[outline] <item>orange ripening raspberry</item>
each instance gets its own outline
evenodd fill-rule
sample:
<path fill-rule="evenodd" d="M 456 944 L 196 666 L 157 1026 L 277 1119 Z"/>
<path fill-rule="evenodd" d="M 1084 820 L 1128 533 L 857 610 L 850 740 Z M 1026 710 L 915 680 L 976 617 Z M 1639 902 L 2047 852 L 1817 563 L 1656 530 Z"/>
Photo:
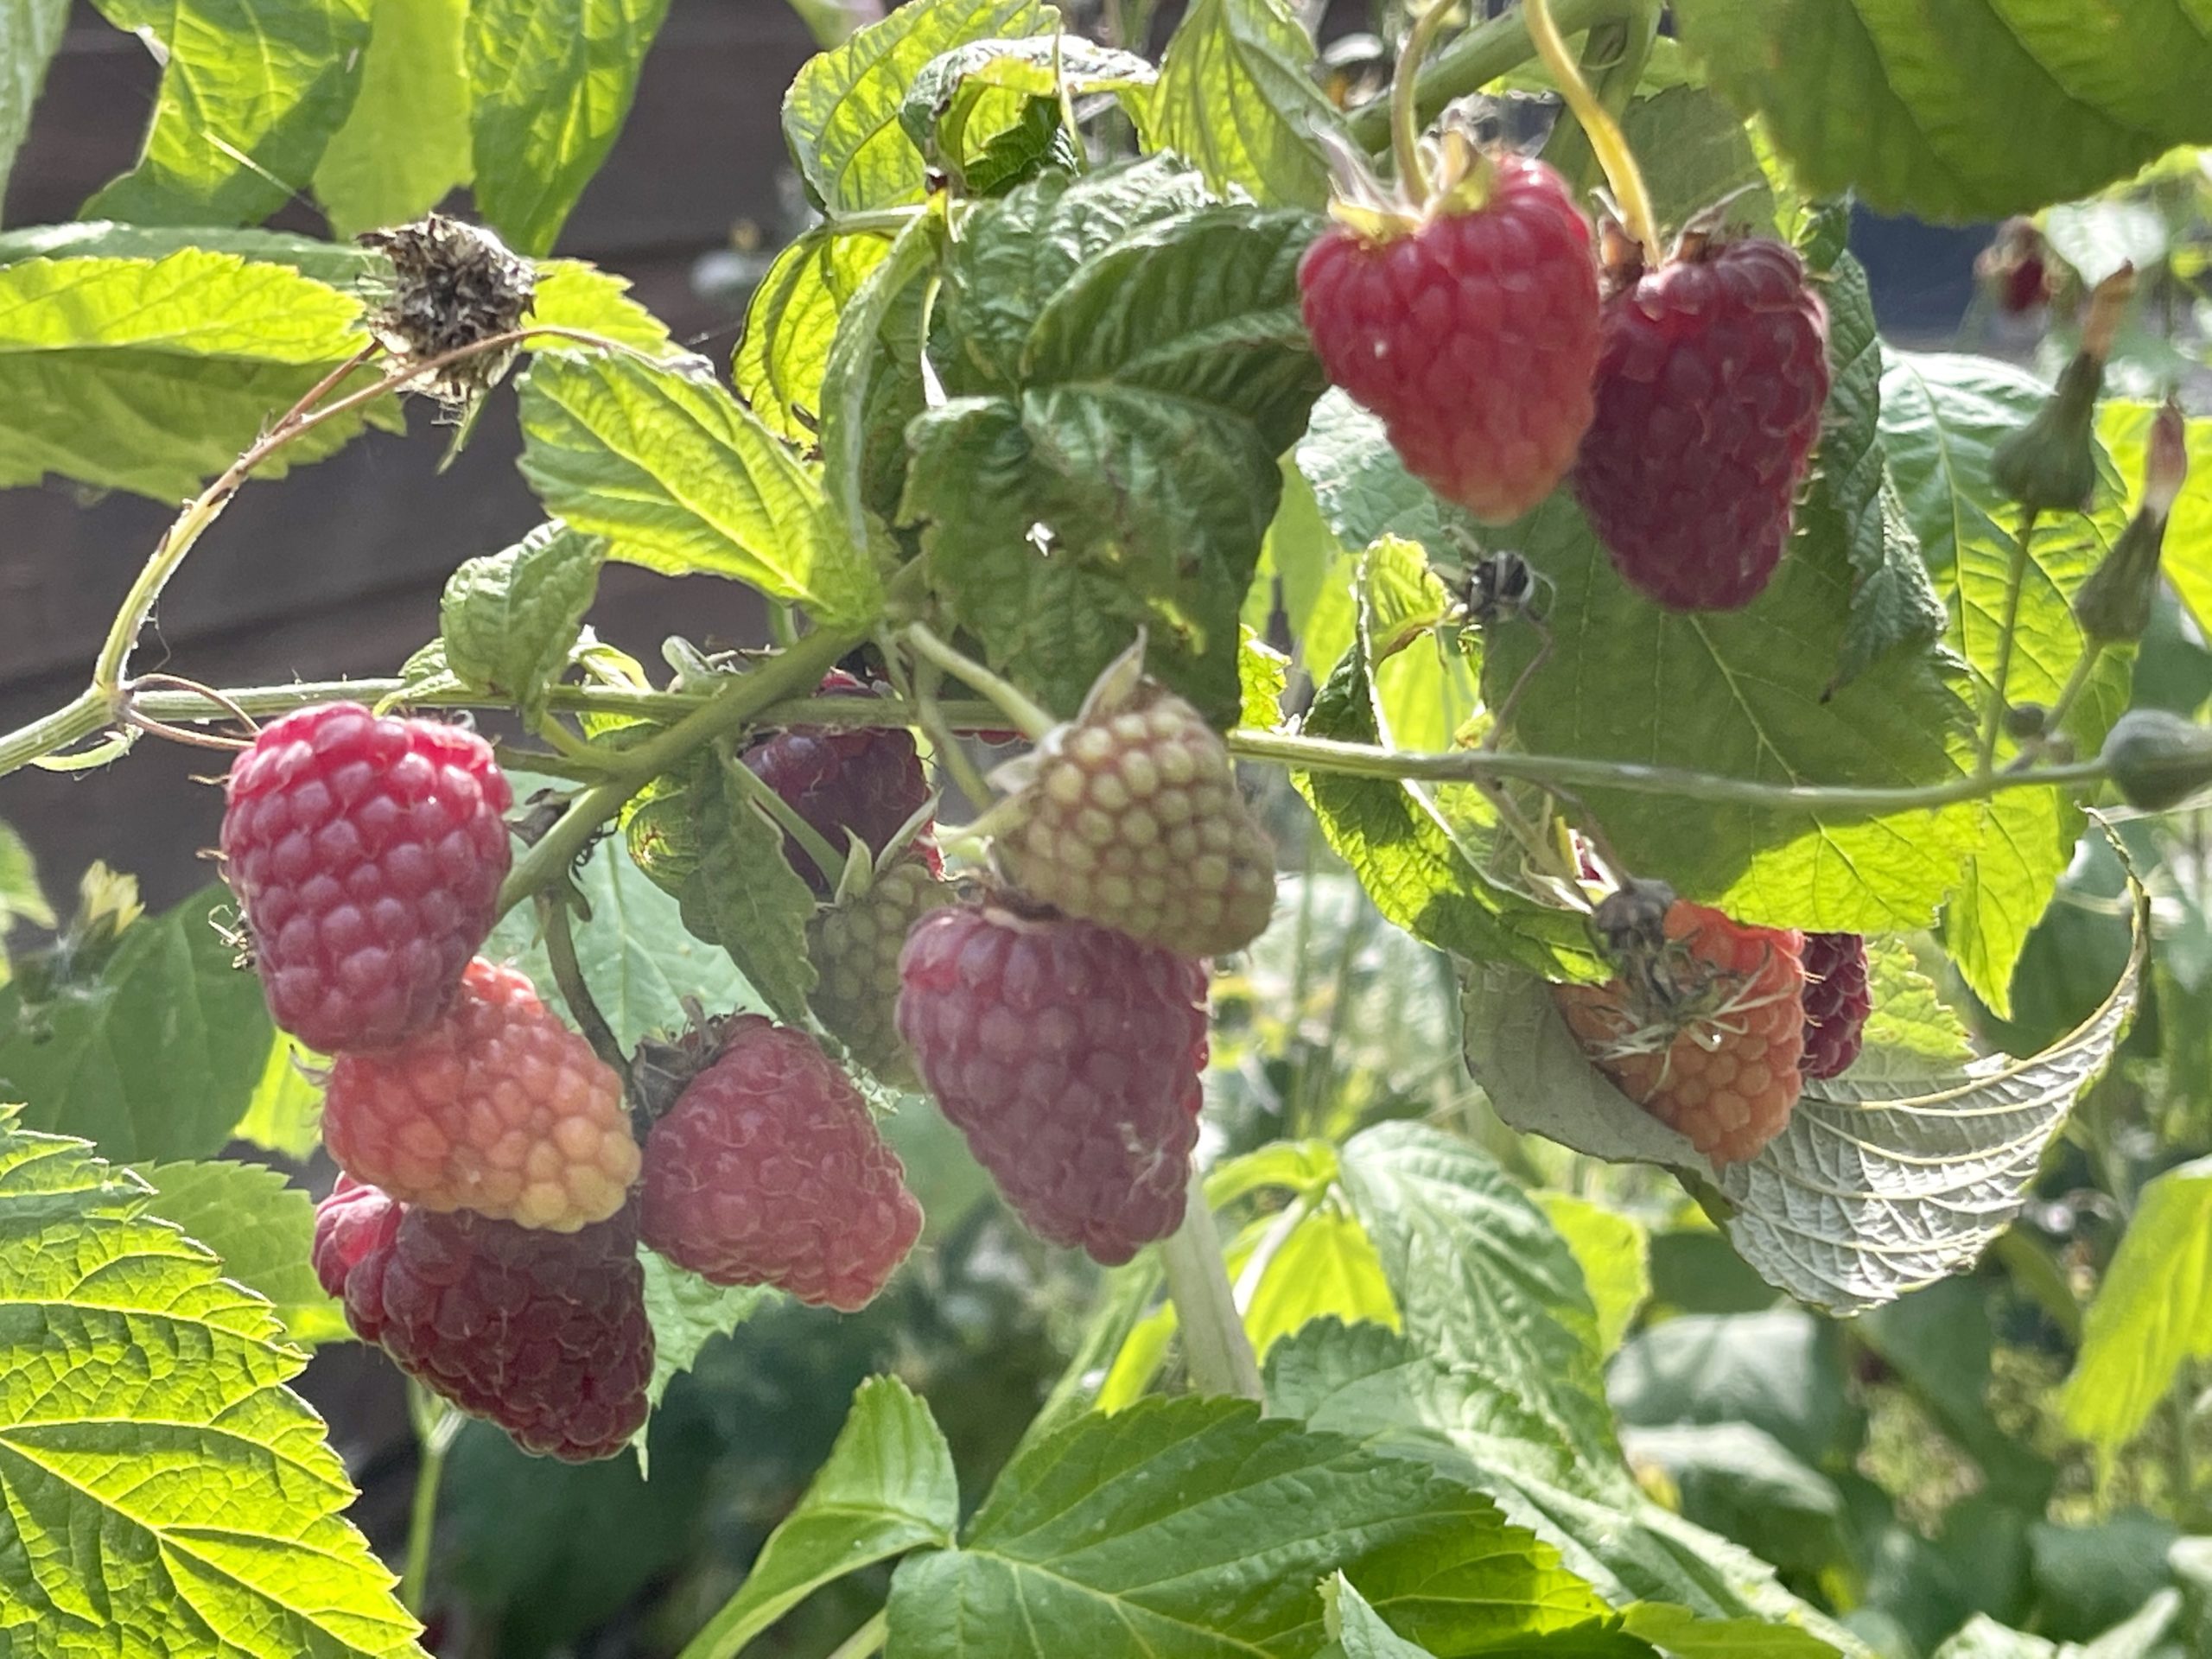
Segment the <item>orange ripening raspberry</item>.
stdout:
<path fill-rule="evenodd" d="M 1801 1090 L 1805 1022 L 1802 933 L 1739 925 L 1710 907 L 1677 900 L 1666 913 L 1663 944 L 1649 958 L 1623 962 L 1623 976 L 1602 986 L 1559 986 L 1554 993 L 1567 1022 L 1595 1065 L 1624 1094 L 1686 1138 L 1717 1166 L 1749 1160 L 1784 1128 Z"/>

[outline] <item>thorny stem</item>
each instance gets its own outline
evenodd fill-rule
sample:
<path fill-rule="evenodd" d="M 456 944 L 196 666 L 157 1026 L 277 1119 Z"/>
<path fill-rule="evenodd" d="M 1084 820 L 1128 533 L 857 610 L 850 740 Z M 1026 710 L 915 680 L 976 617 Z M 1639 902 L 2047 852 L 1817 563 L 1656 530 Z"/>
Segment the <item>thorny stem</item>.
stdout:
<path fill-rule="evenodd" d="M 1256 1359 L 1237 1311 L 1201 1175 L 1192 1168 L 1184 1222 L 1160 1247 L 1170 1295 L 1175 1306 L 1189 1378 L 1198 1393 L 1262 1401 L 1264 1395 Z"/>
<path fill-rule="evenodd" d="M 918 621 L 907 626 L 907 641 L 920 656 L 988 698 L 1022 734 L 1034 742 L 1061 722 L 1003 678 L 971 659 L 939 638 L 926 625 Z"/>
<path fill-rule="evenodd" d="M 2018 526 L 2008 569 L 2005 603 L 1989 699 L 1981 734 L 1978 760 L 1978 772 L 1986 778 L 1993 770 L 1995 752 L 2007 707 L 2006 695 L 2018 613 L 2037 513 L 2034 508 L 2023 508 Z"/>
<path fill-rule="evenodd" d="M 1533 48 L 1523 12 L 1517 8 L 1465 30 L 1421 71 L 1415 82 L 1416 120 L 1426 119 L 1452 99 L 1475 91 L 1529 60 Z M 1603 23 L 1618 22 L 1633 15 L 1648 0 L 1554 0 L 1550 14 L 1559 31 L 1572 35 Z M 1391 141 L 1390 100 L 1377 99 L 1354 113 L 1348 124 L 1353 139 L 1372 152 Z"/>
<path fill-rule="evenodd" d="M 1630 234 L 1642 245 L 1647 258 L 1656 261 L 1662 251 L 1656 213 L 1639 168 L 1616 119 L 1590 89 L 1553 17 L 1549 0 L 1522 0 L 1523 22 L 1538 53 L 1559 86 L 1562 98 L 1580 124 L 1605 173 Z"/>
<path fill-rule="evenodd" d="M 1421 64 L 1459 0 L 1431 0 L 1415 18 L 1402 50 L 1394 78 L 1389 103 L 1392 147 L 1400 196 L 1409 206 L 1426 202 L 1430 194 L 1430 182 L 1419 149 L 1421 123 L 1416 109 L 1416 77 Z"/>
<path fill-rule="evenodd" d="M 537 891 L 534 897 L 552 974 L 573 1018 L 598 1057 L 621 1076 L 627 1076 L 629 1060 L 618 1038 L 598 1006 L 582 971 L 575 947 L 570 912 L 571 894 L 556 886 Z"/>
<path fill-rule="evenodd" d="M 435 1400 L 420 1384 L 410 1382 L 410 1412 L 418 1442 L 418 1467 L 411 1503 L 404 1567 L 398 1596 L 408 1612 L 421 1617 L 435 1533 L 435 1516 L 442 1471 L 448 1451 L 463 1419 L 460 1412 L 442 1401 Z"/>

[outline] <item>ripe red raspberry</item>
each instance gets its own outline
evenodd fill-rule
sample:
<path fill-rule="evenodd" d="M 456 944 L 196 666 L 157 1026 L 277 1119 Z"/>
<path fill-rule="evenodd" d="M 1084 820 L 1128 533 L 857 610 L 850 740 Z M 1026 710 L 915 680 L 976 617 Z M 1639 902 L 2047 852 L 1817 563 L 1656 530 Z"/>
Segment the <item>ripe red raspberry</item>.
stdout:
<path fill-rule="evenodd" d="M 1197 963 L 1071 918 L 1021 916 L 993 904 L 937 910 L 917 924 L 902 954 L 899 1025 L 934 1096 L 1029 1228 L 1052 1243 L 1081 1247 L 1103 1264 L 1116 1265 L 1176 1230 L 1183 1217 L 1207 1049 L 1205 973 Z"/>
<path fill-rule="evenodd" d="M 411 1206 L 394 1206 L 399 1218 L 346 1276 L 342 1291 L 348 1320 L 364 1338 L 378 1342 L 403 1369 L 461 1408 L 499 1425 L 525 1451 L 576 1462 L 615 1455 L 631 1441 L 647 1416 L 655 1344 L 645 1304 L 634 1208 L 569 1235 L 528 1229 L 466 1212 L 442 1214 Z"/>
<path fill-rule="evenodd" d="M 413 719 L 378 718 L 353 702 L 305 708 L 266 727 L 232 766 L 221 839 L 226 876 L 241 903 L 273 1020 L 314 1049 L 330 1054 L 391 1046 L 435 1020 L 496 918 L 496 897 L 511 864 L 510 842 L 501 817 L 512 804 L 512 791 L 485 741 L 456 726 Z"/>
<path fill-rule="evenodd" d="M 931 795 L 911 734 L 887 728 L 835 729 L 802 725 L 773 734 L 752 744 L 742 754 L 743 762 L 842 854 L 848 846 L 848 830 L 859 835 L 873 853 L 882 853 Z M 824 898 L 832 892 L 840 871 L 821 872 L 796 841 L 786 837 L 785 857 Z M 842 671 L 833 671 L 822 681 L 817 696 L 868 697 L 875 695 L 859 680 Z M 917 838 L 916 850 L 936 873 L 943 863 L 932 841 L 925 836 Z"/>
<path fill-rule="evenodd" d="M 1624 581 L 1662 606 L 1679 610 L 1726 610 L 1745 606 L 1766 586 L 1790 535 L 1793 499 L 1803 478 L 1829 388 L 1826 312 L 1794 251 L 1769 239 L 1697 244 L 1607 302 L 1595 413 L 1574 471 L 1580 503 Z"/>
<path fill-rule="evenodd" d="M 1653 952 L 1630 951 L 1622 963 L 1622 976 L 1603 986 L 1558 986 L 1554 993 L 1568 1025 L 1598 1066 L 1624 1094 L 1682 1135 L 1717 1166 L 1748 1160 L 1783 1129 L 1800 1093 L 1805 1020 L 1802 934 L 1739 925 L 1709 907 L 1677 899 L 1665 913 L 1662 944 Z"/>
<path fill-rule="evenodd" d="M 317 1206 L 311 1258 L 318 1280 L 327 1294 L 347 1303 L 349 1314 L 359 1308 L 353 1323 L 363 1340 L 378 1341 L 381 1325 L 380 1302 L 365 1284 L 359 1298 L 348 1296 L 349 1281 L 357 1269 L 378 1277 L 404 1211 L 388 1194 L 341 1173 L 332 1191 Z"/>
<path fill-rule="evenodd" d="M 1864 1029 L 1871 1007 L 1868 955 L 1863 937 L 1853 933 L 1808 932 L 1803 951 L 1805 1027 L 1801 1071 L 1808 1078 L 1823 1081 L 1843 1073 L 1857 1058 L 1863 1045 Z"/>
<path fill-rule="evenodd" d="M 905 1185 L 903 1166 L 883 1141 L 854 1084 L 806 1033 L 749 1014 L 726 1022 L 717 1057 L 688 1084 L 648 1137 L 642 1193 L 642 1235 L 649 1248 L 718 1285 L 773 1284 L 806 1302 L 855 1312 L 873 1300 L 914 1244 L 924 1220 L 920 1206 Z"/>
<path fill-rule="evenodd" d="M 527 976 L 479 958 L 469 965 L 455 1002 L 436 1024 L 397 1050 L 340 1058 L 330 1072 L 322 1125 L 325 1141 L 341 1168 L 408 1205 L 439 1211 L 466 1210 L 531 1227 L 570 1232 L 620 1210 L 640 1164 L 618 1075 L 539 1001 Z"/>
<path fill-rule="evenodd" d="M 899 957 L 909 929 L 924 912 L 952 902 L 952 888 L 920 858 L 909 852 L 876 873 L 870 886 L 817 912 L 809 926 L 809 955 L 819 975 L 810 1004 L 823 1026 L 846 1044 L 854 1057 L 883 1083 L 903 1089 L 918 1086 L 918 1077 L 896 1028 L 895 1008 L 899 988 Z"/>
<path fill-rule="evenodd" d="M 1133 658 L 1104 675 L 1077 721 L 1049 733 L 1033 757 L 1009 769 L 1027 779 L 1008 810 L 1016 821 L 998 842 L 998 856 L 1016 887 L 1048 906 L 1187 957 L 1217 957 L 1242 948 L 1264 931 L 1271 917 L 1276 888 L 1274 847 L 1242 799 L 1227 747 L 1192 705 L 1137 674 Z"/>
<path fill-rule="evenodd" d="M 1305 321 L 1327 377 L 1381 418 L 1406 467 L 1438 493 L 1484 520 L 1502 524 L 1527 512 L 1548 495 L 1571 467 L 1592 411 L 1591 384 L 1599 349 L 1599 289 L 1588 227 L 1560 176 L 1542 162 L 1508 154 L 1495 158 L 1487 197 L 1471 211 L 1453 211 L 1451 200 L 1412 223 L 1370 214 L 1330 227 L 1304 256 L 1300 271 Z"/>

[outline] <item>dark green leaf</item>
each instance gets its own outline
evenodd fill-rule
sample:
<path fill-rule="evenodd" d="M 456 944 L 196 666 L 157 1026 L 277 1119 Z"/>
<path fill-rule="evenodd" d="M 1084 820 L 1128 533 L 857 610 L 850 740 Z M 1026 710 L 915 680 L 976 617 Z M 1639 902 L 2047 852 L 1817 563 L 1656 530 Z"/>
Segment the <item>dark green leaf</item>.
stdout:
<path fill-rule="evenodd" d="M 441 604 L 441 630 L 448 667 L 466 683 L 509 697 L 533 726 L 542 715 L 548 690 L 564 671 L 596 589 L 607 543 L 555 521 L 540 526 L 515 545 L 498 554 L 467 560 L 448 579 Z"/>
<path fill-rule="evenodd" d="M 1137 104 L 1140 134 L 1146 149 L 1173 149 L 1193 162 L 1215 190 L 1243 189 L 1264 204 L 1320 208 L 1328 198 L 1328 168 L 1319 135 L 1340 130 L 1341 118 L 1310 74 L 1317 55 L 1311 35 L 1285 0 L 1194 0 L 1168 44 L 1156 87 Z"/>
<path fill-rule="evenodd" d="M 728 760 L 703 771 L 691 805 L 701 836 L 698 860 L 682 888 L 683 925 L 696 936 L 719 943 L 771 1009 L 785 1020 L 803 1022 L 817 974 L 807 953 L 806 925 L 816 907 L 813 894 L 783 855 L 784 834 L 750 801 L 742 785 L 728 775 L 742 763 Z"/>
<path fill-rule="evenodd" d="M 1745 124 L 1719 97 L 1701 86 L 1673 86 L 1637 99 L 1622 116 L 1623 135 L 1642 162 L 1656 217 L 1662 226 L 1677 230 L 1694 216 L 1732 197 L 1725 222 L 1747 226 L 1764 234 L 1772 229 L 1776 207 Z"/>
<path fill-rule="evenodd" d="M 1993 219 L 2092 194 L 2175 146 L 2212 142 L 2212 116 L 2201 91 L 2212 75 L 2212 37 L 2186 0 L 2139 0 L 2091 23 L 2074 0 L 1948 0 L 1940 7 L 1886 5 L 1876 0 L 1683 0 L 1675 12 L 1682 39 L 1744 115 L 1758 114 L 1805 189 L 1815 194 L 1853 189 L 1877 210 L 1951 222 Z"/>
<path fill-rule="evenodd" d="M 391 1578 L 343 1514 L 356 1496 L 320 1418 L 287 1386 L 305 1363 L 266 1301 L 223 1278 L 215 1257 L 149 1213 L 145 1183 L 98 1160 L 83 1141 L 29 1133 L 0 1120 L 0 1553 L 13 1563 L 0 1604 L 0 1649 L 69 1659 L 127 1653 L 420 1659 L 414 1621 L 391 1594 Z"/>
<path fill-rule="evenodd" d="M 1580 918 L 1495 884 L 1428 798 L 1396 780 L 1320 772 L 1294 772 L 1293 780 L 1313 809 L 1332 848 L 1350 864 L 1384 917 L 1430 944 L 1471 961 L 1515 960 L 1541 973 L 1589 977 L 1599 968 Z M 1366 675 L 1357 651 L 1348 652 L 1309 710 L 1302 729 L 1310 736 L 1371 744 L 1378 736 Z"/>
<path fill-rule="evenodd" d="M 371 30 L 371 0 L 102 0 L 100 10 L 118 29 L 143 31 L 158 46 L 165 66 L 148 134 L 136 168 L 94 194 L 81 215 L 159 225 L 219 226 L 258 222 L 307 188 L 331 138 L 345 122 L 358 93 Z"/>
<path fill-rule="evenodd" d="M 2038 1514 L 2050 1496 L 2056 1472 L 2050 1464 L 1999 1425 L 1987 1405 L 1994 1340 L 1986 1283 L 1972 1278 L 1950 1278 L 1926 1287 L 1862 1317 L 1853 1327 L 1859 1338 L 1883 1358 L 1954 1443 L 1982 1466 L 1990 1495 Z"/>
<path fill-rule="evenodd" d="M 834 531 L 815 475 L 720 386 L 618 357 L 545 357 L 535 363 L 522 385 L 523 471 L 549 510 L 580 531 L 608 537 L 610 557 L 676 575 L 701 570 L 748 582 L 772 596 L 804 601 L 825 620 L 871 620 L 881 594 L 874 569 Z"/>
<path fill-rule="evenodd" d="M 315 173 L 315 190 L 337 233 L 341 237 L 418 218 L 471 177 L 471 92 L 462 52 L 468 0 L 372 0 L 372 26 L 358 95 L 345 124 L 333 136 Z"/>
<path fill-rule="evenodd" d="M 763 1547 L 744 1585 L 685 1650 L 691 1659 L 727 1659 L 818 1587 L 861 1567 L 917 1549 L 950 1548 L 958 1517 L 958 1495 L 950 1452 L 926 1406 L 894 1377 L 878 1376 L 863 1382 L 836 1444 L 805 1494 Z"/>
<path fill-rule="evenodd" d="M 1817 1467 L 1852 1449 L 1853 1414 L 1844 1389 L 1844 1356 L 1840 1329 L 1793 1306 L 1734 1316 L 1687 1315 L 1664 1321 L 1637 1335 L 1620 1352 L 1609 1373 L 1608 1394 L 1622 1425 L 1643 1427 L 1741 1422 L 1765 1433 L 1805 1465 Z"/>
<path fill-rule="evenodd" d="M 1836 1485 L 1763 1430 L 1744 1422 L 1679 1424 L 1623 1431 L 1623 1444 L 1633 1466 L 1662 1471 L 1679 1495 L 1679 1510 L 1685 1518 L 1758 1551 L 1760 1557 L 1788 1574 L 1811 1576 L 1841 1567 L 1847 1560 L 1845 1502 Z"/>
<path fill-rule="evenodd" d="M 925 162 L 899 119 L 909 87 L 933 60 L 966 42 L 1052 34 L 1059 22 L 1058 11 L 1034 0 L 912 0 L 804 67 L 785 97 L 782 118 L 785 139 L 804 180 L 831 215 L 921 200 L 925 189 Z M 1007 124 L 1003 114 L 1027 99 L 1011 92 L 988 94 L 995 107 L 974 115 L 989 130 Z"/>
<path fill-rule="evenodd" d="M 779 1293 L 765 1286 L 720 1287 L 671 1262 L 652 1250 L 640 1250 L 639 1258 L 644 1271 L 645 1306 L 655 1338 L 654 1370 L 649 1386 L 650 1401 L 658 1408 L 675 1376 L 693 1368 L 702 1350 L 715 1338 L 730 1334 L 744 1321 L 779 1300 Z M 641 1428 L 639 1440 L 642 1446 L 646 1431 Z"/>
<path fill-rule="evenodd" d="M 931 264 L 940 246 L 940 224 L 919 219 L 901 232 L 887 255 L 874 267 L 842 312 L 823 372 L 821 397 L 826 427 L 823 445 L 823 486 L 830 514 L 846 543 L 866 548 L 887 541 L 887 531 L 868 506 L 868 466 L 872 433 L 869 416 L 879 378 L 897 378 L 887 325 L 907 291 Z"/>
<path fill-rule="evenodd" d="M 53 1001 L 25 1009 L 21 982 L 0 989 L 0 1096 L 25 1102 L 24 1125 L 85 1136 L 114 1159 L 135 1161 L 199 1158 L 219 1151 L 245 1110 L 264 1070 L 271 1033 L 256 976 L 232 966 L 234 947 L 217 932 L 210 913 L 230 909 L 232 895 L 219 885 L 208 887 L 168 912 L 133 923 L 96 982 L 66 986 Z"/>
<path fill-rule="evenodd" d="M 154 1191 L 148 1212 L 172 1224 L 219 1258 L 223 1276 L 268 1298 L 291 1342 L 307 1347 L 350 1336 L 339 1305 L 321 1287 L 310 1259 L 315 1231 L 315 1205 L 306 1192 L 288 1185 L 282 1173 L 261 1166 L 220 1160 L 156 1164 L 142 1171 Z"/>
<path fill-rule="evenodd" d="M 471 0 L 464 45 L 471 101 L 475 199 L 482 213 L 518 251 L 539 256 L 550 251 L 574 204 L 613 146 L 634 97 L 641 63 L 666 14 L 668 0 Z"/>
<path fill-rule="evenodd" d="M 1391 1622 L 1420 1640 L 1455 1653 L 1579 1624 L 1604 1610 L 1527 1535 L 1503 1525 L 1486 1499 L 1435 1478 L 1421 1465 L 1376 1457 L 1338 1435 L 1308 1433 L 1235 1400 L 1148 1400 L 1110 1418 L 1091 1414 L 1030 1446 L 1002 1475 L 958 1548 L 911 1558 L 898 1569 L 890 1605 L 891 1649 L 912 1659 L 987 1653 L 997 1659 L 1140 1659 L 1140 1656 L 1261 1654 L 1304 1659 L 1323 1638 L 1316 1579 L 1342 1570 Z"/>

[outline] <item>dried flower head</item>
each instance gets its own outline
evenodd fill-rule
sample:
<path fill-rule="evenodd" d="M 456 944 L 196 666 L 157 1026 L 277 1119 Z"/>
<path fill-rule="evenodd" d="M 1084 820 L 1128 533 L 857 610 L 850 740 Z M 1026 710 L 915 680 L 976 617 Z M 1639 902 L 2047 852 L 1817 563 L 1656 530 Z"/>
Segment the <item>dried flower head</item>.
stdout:
<path fill-rule="evenodd" d="M 394 281 L 386 301 L 366 319 L 372 335 L 402 365 L 434 359 L 517 329 L 531 311 L 537 276 L 532 263 L 512 252 L 491 230 L 431 213 L 417 221 L 363 234 L 361 243 L 386 255 L 393 266 Z M 448 404 L 467 407 L 503 377 L 516 354 L 512 347 L 463 359 L 429 372 L 418 387 Z"/>

